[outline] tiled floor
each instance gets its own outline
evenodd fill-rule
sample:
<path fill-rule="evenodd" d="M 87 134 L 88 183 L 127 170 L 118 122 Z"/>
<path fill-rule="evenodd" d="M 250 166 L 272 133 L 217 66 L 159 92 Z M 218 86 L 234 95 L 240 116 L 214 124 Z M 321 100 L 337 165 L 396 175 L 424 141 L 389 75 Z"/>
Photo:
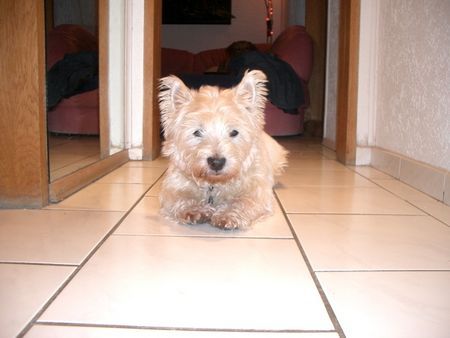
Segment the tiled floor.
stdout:
<path fill-rule="evenodd" d="M 158 215 L 160 180 L 168 163 L 163 159 L 152 162 L 130 162 L 62 202 L 42 210 L 0 210 L 0 337 L 158 337 L 189 338 L 198 337 L 291 338 L 450 337 L 450 208 L 372 168 L 346 167 L 333 160 L 334 154 L 320 145 L 319 141 L 289 138 L 280 140 L 291 150 L 290 166 L 274 189 L 279 203 L 274 216 L 245 231 L 220 231 L 208 225 L 182 226 L 164 220 Z"/>

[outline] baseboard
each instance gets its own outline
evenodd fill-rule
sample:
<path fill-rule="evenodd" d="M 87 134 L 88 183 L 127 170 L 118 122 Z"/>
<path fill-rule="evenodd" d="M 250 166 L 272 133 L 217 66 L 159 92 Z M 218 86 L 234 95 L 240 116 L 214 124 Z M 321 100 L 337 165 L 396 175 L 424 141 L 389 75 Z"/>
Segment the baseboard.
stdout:
<path fill-rule="evenodd" d="M 49 198 L 50 202 L 55 203 L 62 200 L 101 177 L 125 163 L 129 160 L 128 155 L 128 151 L 122 149 L 122 151 L 112 155 L 104 159 L 98 161 L 90 165 L 80 169 L 70 174 L 60 178 L 50 183 L 49 188 Z"/>
<path fill-rule="evenodd" d="M 438 200 L 450 206 L 450 172 L 440 168 L 434 167 L 430 165 L 378 147 L 373 147 L 371 151 L 371 166 L 397 179 Z"/>
<path fill-rule="evenodd" d="M 364 165 L 369 165 L 371 164 L 372 152 L 372 147 L 365 147 L 357 146 L 356 149 L 356 162 L 355 164 L 359 166 Z"/>

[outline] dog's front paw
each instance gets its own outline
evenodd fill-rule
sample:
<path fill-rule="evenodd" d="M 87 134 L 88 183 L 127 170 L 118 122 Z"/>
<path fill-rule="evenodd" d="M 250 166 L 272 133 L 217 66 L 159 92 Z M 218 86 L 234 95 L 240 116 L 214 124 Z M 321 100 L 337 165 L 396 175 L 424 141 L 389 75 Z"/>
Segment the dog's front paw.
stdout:
<path fill-rule="evenodd" d="M 184 210 L 178 213 L 177 217 L 177 221 L 180 223 L 187 224 L 197 224 L 206 223 L 210 221 L 212 214 L 212 209 L 206 208 L 192 208 L 190 209 Z"/>
<path fill-rule="evenodd" d="M 249 226 L 250 225 L 249 221 L 240 217 L 236 214 L 232 213 L 217 213 L 219 214 L 214 214 L 211 218 L 211 224 L 221 229 L 230 230 L 241 228 L 245 228 Z"/>

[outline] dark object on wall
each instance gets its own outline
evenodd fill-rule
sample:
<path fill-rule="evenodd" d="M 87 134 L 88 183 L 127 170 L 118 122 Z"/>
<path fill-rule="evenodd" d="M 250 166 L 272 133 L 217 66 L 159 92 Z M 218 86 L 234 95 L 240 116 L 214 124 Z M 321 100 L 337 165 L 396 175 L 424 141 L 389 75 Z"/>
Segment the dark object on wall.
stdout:
<path fill-rule="evenodd" d="M 231 11 L 231 0 L 163 0 L 163 19 L 162 17 L 163 24 L 204 24 L 227 25 L 231 25 L 231 19 L 234 18 Z"/>

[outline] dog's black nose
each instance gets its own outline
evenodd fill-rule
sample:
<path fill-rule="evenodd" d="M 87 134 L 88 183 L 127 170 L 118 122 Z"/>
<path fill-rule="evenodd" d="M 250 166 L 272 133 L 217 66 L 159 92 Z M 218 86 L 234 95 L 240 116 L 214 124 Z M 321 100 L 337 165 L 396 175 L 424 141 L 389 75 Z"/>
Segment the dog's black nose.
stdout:
<path fill-rule="evenodd" d="M 207 160 L 207 162 L 210 168 L 215 171 L 220 171 L 224 167 L 226 160 L 225 158 L 212 157 L 208 157 Z"/>

